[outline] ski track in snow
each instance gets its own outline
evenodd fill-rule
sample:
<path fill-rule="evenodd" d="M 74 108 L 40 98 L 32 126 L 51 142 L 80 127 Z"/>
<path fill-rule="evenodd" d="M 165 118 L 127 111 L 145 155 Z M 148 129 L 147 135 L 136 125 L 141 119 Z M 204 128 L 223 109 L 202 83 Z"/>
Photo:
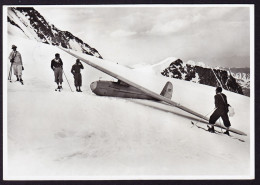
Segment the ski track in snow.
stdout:
<path fill-rule="evenodd" d="M 75 92 L 72 75 L 70 70 L 76 59 L 55 47 L 20 38 L 10 37 L 8 41 L 9 46 L 15 43 L 22 55 L 25 69 L 23 77 L 25 86 L 18 83 L 8 83 L 8 113 L 7 117 L 8 147 L 8 174 L 10 178 L 22 178 L 29 175 L 32 179 L 47 176 L 55 179 L 85 176 L 86 179 L 97 178 L 116 178 L 129 177 L 140 178 L 144 176 L 159 179 L 167 175 L 173 178 L 181 176 L 212 176 L 216 178 L 232 176 L 239 178 L 249 175 L 250 169 L 250 153 L 249 98 L 231 93 L 227 93 L 229 101 L 238 110 L 237 117 L 231 118 L 232 126 L 249 134 L 245 137 L 232 134 L 235 138 L 242 138 L 245 143 L 221 134 L 212 134 L 194 126 L 189 121 L 198 119 L 176 108 L 150 101 L 95 96 L 89 88 L 90 83 L 97 80 L 101 77 L 108 80 L 112 78 L 84 64 L 82 93 Z M 207 92 L 210 102 L 204 102 L 203 110 L 205 114 L 214 107 L 214 88 L 174 80 L 174 98 L 192 107 L 197 103 L 203 102 L 205 97 L 195 96 L 202 89 Z M 51 60 L 57 52 L 61 54 L 64 65 L 64 70 L 74 92 L 71 92 L 64 75 L 63 91 L 59 92 L 54 92 L 55 86 L 53 73 L 49 65 Z M 177 88 L 182 86 L 193 90 L 182 91 Z M 202 128 L 207 126 L 198 123 Z M 190 96 L 185 96 L 185 93 L 190 93 Z M 236 100 L 242 100 L 238 104 Z"/>

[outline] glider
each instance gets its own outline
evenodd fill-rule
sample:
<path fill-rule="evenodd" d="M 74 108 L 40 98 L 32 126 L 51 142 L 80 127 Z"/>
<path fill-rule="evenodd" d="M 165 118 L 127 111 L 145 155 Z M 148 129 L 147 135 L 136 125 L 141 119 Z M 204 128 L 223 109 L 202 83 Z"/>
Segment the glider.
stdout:
<path fill-rule="evenodd" d="M 93 92 L 98 95 L 107 96 L 126 97 L 145 99 L 156 100 L 161 101 L 198 117 L 208 122 L 209 118 L 186 107 L 181 105 L 178 103 L 171 100 L 173 88 L 172 83 L 168 82 L 162 87 L 165 82 L 159 83 L 155 83 L 152 87 L 147 85 L 147 80 L 153 80 L 151 79 L 144 79 L 140 80 L 140 76 L 133 75 L 133 70 L 131 69 L 115 63 L 92 56 L 59 47 L 60 49 L 77 58 L 89 65 L 115 78 L 119 80 L 118 82 L 102 81 L 98 81 L 91 83 L 90 87 Z M 229 131 L 237 134 L 246 136 L 246 133 L 233 128 L 229 128 Z M 219 123 L 216 123 L 214 126 L 225 129 L 227 129 Z M 158 89 L 162 89 L 161 93 L 158 92 Z"/>

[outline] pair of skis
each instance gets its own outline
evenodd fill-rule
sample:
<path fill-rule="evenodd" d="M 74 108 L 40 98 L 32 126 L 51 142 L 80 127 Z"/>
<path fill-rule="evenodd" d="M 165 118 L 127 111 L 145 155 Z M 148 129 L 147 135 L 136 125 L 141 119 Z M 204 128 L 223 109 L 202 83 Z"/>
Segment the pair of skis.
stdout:
<path fill-rule="evenodd" d="M 57 91 L 61 92 L 62 88 L 63 87 L 58 87 L 54 90 Z"/>
<path fill-rule="evenodd" d="M 14 82 L 19 82 L 22 84 L 20 85 L 24 85 L 23 81 L 17 80 L 15 81 Z M 12 82 L 14 81 L 10 80 L 9 81 L 10 83 L 14 83 Z"/>
<path fill-rule="evenodd" d="M 233 139 L 237 140 L 241 142 L 245 142 L 243 139 L 237 138 L 231 135 L 224 134 L 224 132 L 219 131 L 215 130 L 216 131 L 210 133 L 213 133 L 219 135 L 224 135 L 228 136 Z M 197 125 L 197 124 L 192 121 L 191 122 L 191 123 L 194 127 L 194 124 L 197 128 L 202 129 L 208 132 L 210 132 L 209 127 L 210 128 L 208 124 L 207 127 L 208 129 L 205 128 Z"/>

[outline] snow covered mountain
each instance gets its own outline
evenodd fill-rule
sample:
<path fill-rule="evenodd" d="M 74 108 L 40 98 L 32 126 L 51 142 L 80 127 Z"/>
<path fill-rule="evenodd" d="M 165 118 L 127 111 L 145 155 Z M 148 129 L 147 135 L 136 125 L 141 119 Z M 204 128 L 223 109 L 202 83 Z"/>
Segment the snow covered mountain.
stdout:
<path fill-rule="evenodd" d="M 173 58 L 168 58 L 157 64 L 152 66 L 156 72 L 156 73 L 160 73 L 164 76 L 193 82 L 207 85 L 215 87 L 217 86 L 221 86 L 225 89 L 239 94 L 243 94 L 249 96 L 249 94 L 242 90 L 244 87 L 250 84 L 250 79 L 249 82 L 246 74 L 246 83 L 244 84 L 244 80 L 239 80 L 244 78 L 244 76 L 241 78 L 238 77 L 239 74 L 234 75 L 234 74 L 230 75 L 229 71 L 226 70 L 219 67 L 215 68 L 212 68 L 201 62 L 197 63 L 193 61 L 189 61 L 185 63 L 182 60 L 171 57 Z"/>
<path fill-rule="evenodd" d="M 28 38 L 38 40 L 36 41 L 42 42 L 48 44 L 57 45 L 62 47 L 71 49 L 85 53 L 89 55 L 95 56 L 99 58 L 103 58 L 102 57 L 95 48 L 91 48 L 88 44 L 85 43 L 79 38 L 67 31 L 62 31 L 57 28 L 52 24 L 48 23 L 40 13 L 31 7 L 9 7 L 8 10 L 8 18 L 7 16 L 9 34 L 13 35 L 17 35 L 17 33 L 11 33 L 13 31 L 17 32 L 19 29 L 21 36 L 23 32 L 23 35 Z M 10 27 L 15 27 L 14 29 L 10 29 Z"/>
<path fill-rule="evenodd" d="M 18 45 L 18 50 L 22 55 L 24 68 L 23 74 L 24 86 L 17 82 L 10 83 L 3 80 L 4 92 L 4 110 L 8 110 L 4 118 L 3 176 L 4 180 L 55 180 L 132 179 L 254 179 L 252 152 L 254 134 L 250 117 L 250 98 L 230 91 L 224 91 L 228 98 L 229 104 L 235 108 L 236 114 L 230 120 L 233 127 L 247 133 L 247 137 L 234 134 L 230 137 L 221 133 L 225 130 L 218 129 L 219 133 L 213 134 L 206 131 L 207 127 L 197 118 L 177 108 L 156 102 L 150 101 L 97 96 L 90 91 L 90 83 L 101 78 L 111 80 L 111 77 L 83 63 L 84 67 L 82 71 L 82 93 L 75 92 L 73 84 L 74 78 L 70 71 L 76 59 L 53 44 L 44 44 L 35 40 L 41 38 L 35 35 L 32 39 L 28 39 L 19 27 L 9 24 L 7 39 L 8 49 L 4 56 L 8 56 L 12 43 Z M 173 96 L 174 100 L 208 117 L 214 109 L 214 100 L 215 88 L 205 85 L 175 78 L 167 78 L 174 85 Z M 56 52 L 60 53 L 64 64 L 63 69 L 67 79 L 64 78 L 63 88 L 62 92 L 56 92 L 53 72 L 50 68 L 50 61 Z M 168 58 L 162 63 L 140 69 L 140 79 L 144 73 L 150 75 L 155 79 L 167 77 L 161 76 L 161 70 L 166 68 L 177 58 Z M 3 75 L 7 77 L 10 67 L 10 63 L 6 57 L 3 61 L 4 66 Z M 172 67 L 182 71 L 182 66 L 179 61 Z M 147 83 L 162 85 L 159 80 L 148 80 Z M 35 32 L 29 33 L 31 29 L 23 29 L 30 36 Z M 158 71 L 157 76 L 150 72 Z M 22 26 L 17 20 L 16 25 Z M 191 124 L 192 119 L 197 125 Z M 70 85 L 74 91 L 70 91 Z M 19 47 L 24 45 L 29 47 Z M 192 78 L 195 82 L 197 78 Z"/>
<path fill-rule="evenodd" d="M 235 78 L 237 82 L 242 88 L 244 95 L 250 96 L 250 68 L 230 68 L 231 73 L 234 78 Z"/>

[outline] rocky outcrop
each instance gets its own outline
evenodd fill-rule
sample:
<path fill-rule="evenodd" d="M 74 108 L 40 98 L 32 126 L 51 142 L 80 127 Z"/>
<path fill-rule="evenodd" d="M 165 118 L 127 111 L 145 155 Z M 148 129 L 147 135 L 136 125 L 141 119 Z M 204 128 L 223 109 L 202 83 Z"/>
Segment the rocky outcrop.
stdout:
<path fill-rule="evenodd" d="M 242 90 L 242 87 L 237 83 L 236 79 L 225 70 L 219 69 L 215 69 L 188 64 L 184 64 L 182 60 L 178 59 L 169 64 L 171 65 L 164 70 L 160 73 L 164 76 L 190 81 L 215 87 L 220 86 L 221 86 L 225 89 L 239 94 L 244 94 Z"/>

